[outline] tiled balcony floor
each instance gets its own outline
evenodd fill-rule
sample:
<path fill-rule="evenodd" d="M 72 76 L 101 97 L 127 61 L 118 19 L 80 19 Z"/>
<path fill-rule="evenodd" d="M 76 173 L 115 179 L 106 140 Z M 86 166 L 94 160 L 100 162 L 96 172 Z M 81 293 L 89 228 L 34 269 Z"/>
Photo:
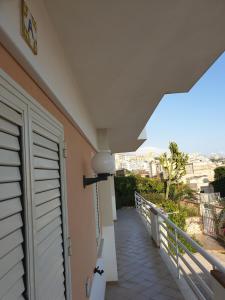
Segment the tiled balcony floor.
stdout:
<path fill-rule="evenodd" d="M 162 260 L 158 250 L 153 243 L 140 217 L 134 208 L 125 208 L 118 211 L 118 220 L 115 224 L 116 244 L 118 266 L 119 280 L 118 284 L 108 284 L 106 291 L 106 300 L 172 300 L 184 299 L 175 283 L 166 266 Z"/>

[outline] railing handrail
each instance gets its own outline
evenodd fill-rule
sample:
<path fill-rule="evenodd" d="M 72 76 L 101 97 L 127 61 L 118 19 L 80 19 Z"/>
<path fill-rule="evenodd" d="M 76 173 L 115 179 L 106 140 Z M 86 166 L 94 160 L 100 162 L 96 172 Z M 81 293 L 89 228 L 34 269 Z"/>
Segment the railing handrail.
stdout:
<path fill-rule="evenodd" d="M 137 196 L 151 208 L 154 208 L 158 215 L 172 227 L 191 244 L 191 246 L 197 250 L 209 263 L 225 274 L 225 268 L 217 259 L 212 256 L 197 243 L 185 232 L 174 224 L 167 216 L 167 215 L 163 213 L 160 209 L 156 207 L 156 205 L 145 199 L 145 198 L 135 191 L 135 196 Z"/>

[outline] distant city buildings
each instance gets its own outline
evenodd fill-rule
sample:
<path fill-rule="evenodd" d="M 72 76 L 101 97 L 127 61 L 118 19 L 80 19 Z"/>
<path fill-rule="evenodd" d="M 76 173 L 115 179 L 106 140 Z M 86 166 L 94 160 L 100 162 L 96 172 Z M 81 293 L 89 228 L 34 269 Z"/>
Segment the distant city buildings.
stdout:
<path fill-rule="evenodd" d="M 186 167 L 186 174 L 183 178 L 183 182 L 189 185 L 190 187 L 198 192 L 213 192 L 213 188 L 210 184 L 214 179 L 214 170 L 219 166 L 225 165 L 224 162 L 224 158 L 216 156 L 216 159 L 211 157 L 209 158 L 203 155 L 197 154 L 189 154 L 189 161 Z M 126 170 L 133 173 L 138 174 L 144 177 L 148 177 L 155 178 L 153 177 L 163 178 L 164 176 L 163 169 L 160 163 L 158 158 L 159 154 L 149 153 L 143 154 L 133 153 L 115 154 L 116 164 L 116 170 Z"/>
<path fill-rule="evenodd" d="M 213 188 L 210 184 L 210 182 L 214 181 L 214 172 L 215 168 L 222 164 L 218 163 L 220 162 L 214 162 L 212 161 L 208 158 L 202 155 L 196 154 L 190 154 L 189 157 L 189 161 L 186 167 L 186 174 L 183 178 L 184 182 L 188 184 L 189 184 L 190 187 L 198 192 L 213 192 Z"/>
<path fill-rule="evenodd" d="M 124 154 L 116 154 L 115 157 L 116 166 L 116 170 L 120 170 L 124 169 L 130 171 L 134 173 L 142 173 L 146 175 L 146 176 L 150 176 L 150 166 L 151 156 L 147 154 L 145 155 L 139 155 L 135 153 L 126 153 Z"/>

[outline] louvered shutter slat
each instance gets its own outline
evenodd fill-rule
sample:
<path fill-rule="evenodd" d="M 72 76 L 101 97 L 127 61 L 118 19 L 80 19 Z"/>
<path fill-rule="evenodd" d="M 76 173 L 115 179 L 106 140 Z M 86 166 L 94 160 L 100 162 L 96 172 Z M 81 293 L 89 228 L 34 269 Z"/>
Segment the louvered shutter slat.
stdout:
<path fill-rule="evenodd" d="M 0 278 L 1 278 L 7 274 L 10 269 L 14 266 L 18 264 L 23 258 L 24 257 L 23 250 L 20 244 L 19 246 L 10 252 L 2 258 L 1 257 L 0 264 Z"/>
<path fill-rule="evenodd" d="M 11 234 L 6 236 L 5 238 L 0 239 L 0 258 L 2 258 L 4 256 L 10 251 L 20 244 L 22 244 L 24 239 L 23 240 L 23 235 L 20 229 L 18 230 L 17 230 Z"/>
<path fill-rule="evenodd" d="M 42 270 L 46 265 L 46 263 L 50 262 L 49 257 L 49 253 L 51 253 L 51 257 L 55 257 L 59 254 L 57 253 L 62 253 L 62 247 L 59 246 L 62 244 L 62 239 L 59 238 L 51 244 L 44 253 L 40 256 L 39 261 L 39 269 Z"/>
<path fill-rule="evenodd" d="M 11 123 L 15 125 L 19 125 L 22 126 L 23 124 L 22 118 L 21 114 L 20 114 L 8 106 L 4 103 L 0 101 L 0 118 L 4 120 L 10 121 Z M 19 130 L 18 131 L 19 133 Z"/>
<path fill-rule="evenodd" d="M 60 200 L 61 199 L 58 198 L 54 199 L 48 202 L 38 206 L 36 210 L 36 217 L 39 218 L 43 216 L 44 215 L 45 215 L 56 208 L 60 206 Z"/>
<path fill-rule="evenodd" d="M 10 167 L 0 166 L 0 183 L 6 183 L 20 181 L 21 179 L 20 171 L 19 168 L 15 167 Z"/>
<path fill-rule="evenodd" d="M 20 198 L 14 198 L 7 201 L 1 201 L 0 204 L 0 220 L 15 214 L 20 212 L 22 209 Z"/>
<path fill-rule="evenodd" d="M 47 238 L 40 243 L 38 247 L 38 254 L 39 256 L 43 255 L 46 250 L 54 243 L 58 243 L 56 242 L 62 243 L 61 232 L 62 234 L 60 225 L 56 230 L 50 233 Z"/>
<path fill-rule="evenodd" d="M 11 290 L 14 285 L 17 281 L 23 281 L 24 269 L 23 263 L 21 262 L 20 262 L 7 273 L 0 281 L 0 298 L 1 300 L 3 296 L 7 295 L 8 292 L 9 294 Z M 19 297 L 18 298 L 19 300 Z"/>
<path fill-rule="evenodd" d="M 17 229 L 22 227 L 23 226 L 22 219 L 20 214 L 16 214 L 0 221 L 0 239 L 1 239 L 7 235 L 11 233 Z"/>
<path fill-rule="evenodd" d="M 35 169 L 34 174 L 35 180 L 41 180 L 58 179 L 60 177 L 59 174 L 59 172 L 55 170 L 51 170 L 45 169 L 47 170 L 39 169 Z"/>
<path fill-rule="evenodd" d="M 35 196 L 35 201 L 36 205 L 39 205 L 46 202 L 56 198 L 60 197 L 60 190 L 58 189 L 54 189 L 52 190 L 40 193 L 37 193 Z"/>
<path fill-rule="evenodd" d="M 57 160 L 59 159 L 58 154 L 59 153 L 54 151 L 35 145 L 33 145 L 33 155 L 36 157 L 45 158 L 53 160 Z"/>
<path fill-rule="evenodd" d="M 34 190 L 36 194 L 39 193 L 51 190 L 56 189 L 61 186 L 60 185 L 60 184 L 58 179 L 52 179 L 54 180 L 37 181 L 35 181 L 34 186 Z"/>
<path fill-rule="evenodd" d="M 16 299 L 18 300 L 22 299 L 24 299 L 20 297 L 22 293 L 23 293 L 25 289 L 23 280 L 20 279 L 20 280 L 15 283 L 15 284 L 10 290 L 2 299 L 3 300 L 9 300 Z"/>
<path fill-rule="evenodd" d="M 45 274 L 44 278 L 43 275 L 42 273 L 39 273 L 38 279 L 39 277 L 39 288 L 40 286 L 43 290 L 46 288 L 48 288 L 51 283 L 55 281 L 55 274 L 58 272 L 62 272 L 62 274 L 64 270 L 63 265 L 63 258 L 61 255 L 55 262 L 48 270 L 47 274 Z M 44 298 L 42 299 L 44 300 Z M 40 293 L 41 295 L 41 292 Z M 42 295 L 41 296 L 42 298 Z"/>
<path fill-rule="evenodd" d="M 54 243 L 55 247 L 51 247 L 44 253 L 39 262 L 39 272 L 45 274 L 47 274 L 52 265 L 53 265 L 58 258 L 62 256 L 63 249 L 61 244 L 55 244 Z M 54 281 L 54 278 L 53 279 Z"/>
<path fill-rule="evenodd" d="M 2 183 L 0 186 L 0 201 L 1 201 L 12 198 L 16 197 L 21 196 L 21 190 L 20 183 L 18 182 L 14 182 L 12 183 Z"/>
<path fill-rule="evenodd" d="M 4 119 L 0 118 L 0 130 L 3 132 L 8 133 L 15 136 L 19 136 L 19 131 L 18 126 L 9 121 L 8 121 Z"/>
<path fill-rule="evenodd" d="M 20 150 L 20 148 L 18 138 L 9 134 L 3 133 L 5 132 L 0 132 L 0 148 L 5 149 L 16 151 Z"/>
<path fill-rule="evenodd" d="M 60 178 L 59 145 L 53 139 L 52 133 L 49 135 L 43 131 L 43 127 L 38 133 L 38 127 L 36 124 L 33 128 L 33 155 L 34 177 L 34 186 L 35 196 L 34 194 L 36 224 L 37 258 L 37 264 L 38 296 L 40 300 L 55 299 L 60 294 L 62 299 L 65 299 L 64 257 L 63 242 L 62 217 L 61 205 Z"/>
<path fill-rule="evenodd" d="M 20 160 L 18 152 L 8 150 L 4 149 L 0 149 L 0 165 L 7 166 L 20 166 Z"/>
<path fill-rule="evenodd" d="M 42 229 L 47 225 L 49 224 L 55 219 L 59 216 L 61 215 L 61 211 L 60 208 L 58 208 L 54 209 L 55 210 L 49 212 L 40 218 L 38 220 L 37 225 L 37 229 L 38 231 Z"/>
<path fill-rule="evenodd" d="M 0 299 L 5 300 L 20 300 L 25 289 L 23 276 L 25 271 L 24 264 L 24 246 L 22 209 L 21 198 L 22 195 L 21 184 L 22 177 L 20 168 L 21 164 L 20 157 L 21 153 L 20 140 L 20 129 L 18 124 L 22 124 L 22 120 L 19 114 L 0 102 L 1 113 L 0 114 L 4 112 L 4 118 L 0 117 Z"/>
<path fill-rule="evenodd" d="M 63 274 L 60 274 L 60 276 L 55 278 L 55 281 L 50 283 L 47 289 L 43 290 L 43 295 L 45 298 L 46 299 L 51 299 L 51 297 L 55 297 L 53 298 L 56 299 L 58 295 L 61 295 L 62 299 L 66 299 L 62 297 L 64 296 L 63 295 L 65 290 L 63 286 L 64 286 L 64 278 Z"/>
<path fill-rule="evenodd" d="M 58 227 L 60 227 L 60 226 L 62 222 L 60 217 L 58 217 L 40 231 L 37 234 L 37 241 L 39 245 L 44 240 Z"/>
<path fill-rule="evenodd" d="M 34 160 L 34 167 L 40 169 L 44 169 L 55 170 L 59 169 L 59 165 L 58 162 L 53 160 L 40 158 L 39 157 L 35 157 Z"/>
<path fill-rule="evenodd" d="M 47 149 L 49 149 L 57 152 L 58 151 L 58 147 L 57 143 L 54 142 L 36 133 L 33 133 L 33 139 L 34 145 L 37 145 Z"/>

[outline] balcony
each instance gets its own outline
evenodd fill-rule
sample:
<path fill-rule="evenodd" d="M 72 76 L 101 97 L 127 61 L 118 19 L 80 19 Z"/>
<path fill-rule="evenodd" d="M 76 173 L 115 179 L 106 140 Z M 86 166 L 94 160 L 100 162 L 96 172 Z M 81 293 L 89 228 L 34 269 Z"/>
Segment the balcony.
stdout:
<path fill-rule="evenodd" d="M 116 284 L 108 283 L 106 293 L 106 300 L 136 300 L 185 299 L 192 300 L 199 299 L 206 300 L 211 299 L 220 300 L 224 299 L 225 291 L 225 267 L 196 243 L 184 232 L 168 219 L 168 217 L 152 204 L 136 193 L 135 195 L 136 205 L 136 210 L 132 208 L 123 209 L 118 212 L 118 220 L 115 225 L 117 258 L 118 264 L 119 281 Z M 189 250 L 191 245 L 192 251 Z"/>
<path fill-rule="evenodd" d="M 136 210 L 131 208 L 118 211 L 118 220 L 115 226 L 117 258 L 118 263 L 119 283 L 115 285 L 113 284 L 108 284 L 106 292 L 106 300 L 125 300 L 166 299 L 173 300 L 183 299 L 183 298 L 174 280 L 172 279 L 170 274 L 161 258 L 158 250 L 151 239 L 141 219 Z"/>

